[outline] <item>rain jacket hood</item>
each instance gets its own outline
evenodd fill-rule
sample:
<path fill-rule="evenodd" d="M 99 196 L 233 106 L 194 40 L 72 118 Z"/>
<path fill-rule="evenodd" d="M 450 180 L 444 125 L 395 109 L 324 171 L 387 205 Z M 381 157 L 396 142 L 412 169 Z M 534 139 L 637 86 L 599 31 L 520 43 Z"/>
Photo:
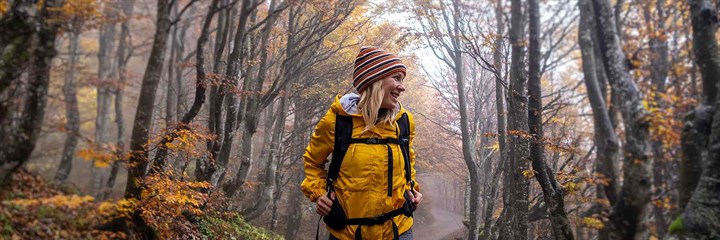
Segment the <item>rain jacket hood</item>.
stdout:
<path fill-rule="evenodd" d="M 333 184 L 333 188 L 340 203 L 348 218 L 362 218 L 373 217 L 390 212 L 403 206 L 405 202 L 403 194 L 411 188 L 405 177 L 404 160 L 399 145 L 395 144 L 350 144 L 341 165 L 338 177 Z M 337 96 L 333 104 L 317 125 L 303 156 L 306 177 L 301 184 L 301 189 L 306 196 L 314 202 L 321 196 L 327 193 L 327 171 L 325 167 L 328 162 L 328 157 L 333 151 L 335 135 L 335 123 L 336 115 L 351 116 L 353 123 L 352 138 L 397 138 L 399 134 L 396 124 L 381 123 L 369 131 L 363 132 L 365 125 L 360 112 L 356 109 L 359 98 L 356 93 L 343 96 Z M 371 226 L 362 226 L 362 234 L 365 239 L 393 239 L 392 221 L 388 221 L 383 224 Z M 414 120 L 411 114 L 402 107 L 395 118 L 396 122 L 406 112 L 408 116 L 410 135 L 410 154 L 409 152 L 411 177 L 416 182 L 414 190 L 420 190 L 415 177 L 415 153 L 412 149 L 415 132 Z M 331 234 L 340 239 L 352 239 L 358 225 L 348 225 L 345 229 L 337 230 L 328 228 Z M 398 227 L 400 233 L 409 230 L 413 222 L 412 218 L 401 214 L 393 218 Z M 388 167 L 389 153 L 393 162 L 392 196 L 388 196 Z"/>

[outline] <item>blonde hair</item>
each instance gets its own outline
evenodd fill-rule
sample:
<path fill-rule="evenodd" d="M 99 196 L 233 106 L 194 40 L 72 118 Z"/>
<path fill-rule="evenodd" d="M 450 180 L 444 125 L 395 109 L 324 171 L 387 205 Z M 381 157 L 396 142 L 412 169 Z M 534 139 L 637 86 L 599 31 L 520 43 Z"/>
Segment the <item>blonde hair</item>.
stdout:
<path fill-rule="evenodd" d="M 381 114 L 380 111 L 385 92 L 382 85 L 383 81 L 375 81 L 360 94 L 360 99 L 358 105 L 359 110 L 362 115 L 366 127 L 363 131 L 363 133 L 375 128 L 379 124 L 388 123 L 394 126 L 394 118 L 399 113 L 400 107 L 398 106 L 393 109 L 388 109 Z"/>

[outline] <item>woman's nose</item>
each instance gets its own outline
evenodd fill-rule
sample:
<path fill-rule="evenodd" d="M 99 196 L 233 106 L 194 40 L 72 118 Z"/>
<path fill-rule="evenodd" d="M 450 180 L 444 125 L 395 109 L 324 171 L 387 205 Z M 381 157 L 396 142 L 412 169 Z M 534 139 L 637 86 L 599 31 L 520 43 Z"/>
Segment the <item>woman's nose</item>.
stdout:
<path fill-rule="evenodd" d="M 400 83 L 397 88 L 398 90 L 402 92 L 405 91 L 405 88 L 403 84 L 401 83 Z"/>

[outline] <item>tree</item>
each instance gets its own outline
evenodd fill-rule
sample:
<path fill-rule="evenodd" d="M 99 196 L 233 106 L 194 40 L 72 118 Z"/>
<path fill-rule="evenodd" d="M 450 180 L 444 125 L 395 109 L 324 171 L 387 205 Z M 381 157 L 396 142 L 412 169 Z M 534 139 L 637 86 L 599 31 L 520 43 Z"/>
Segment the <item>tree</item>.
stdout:
<path fill-rule="evenodd" d="M 210 104 L 209 108 L 211 112 L 210 126 L 210 130 L 217 135 L 218 140 L 211 142 L 209 147 L 211 158 L 216 162 L 205 168 L 201 168 L 199 179 L 205 181 L 209 181 L 214 187 L 222 182 L 229 160 L 232 143 L 232 139 L 234 139 L 237 110 L 235 95 L 241 74 L 241 68 L 244 64 L 246 55 L 244 52 L 243 43 L 246 39 L 247 31 L 248 18 L 252 12 L 256 11 L 257 5 L 255 0 L 243 0 L 240 6 L 240 13 L 237 28 L 232 43 L 232 51 L 227 58 L 227 67 L 218 87 L 211 90 Z M 223 114 L 222 107 L 224 102 L 226 102 L 225 123 L 221 123 Z"/>
<path fill-rule="evenodd" d="M 60 8 L 65 1 L 59 0 L 47 0 L 40 7 L 37 17 L 38 30 L 34 34 L 33 47 L 22 54 L 30 54 L 30 60 L 27 72 L 28 83 L 27 87 L 28 91 L 25 96 L 22 109 L 17 126 L 9 126 L 9 134 L 4 135 L 0 143 L 4 147 L 0 149 L 0 183 L 5 183 L 8 177 L 28 160 L 35 147 L 44 119 L 50 74 L 52 60 L 57 54 L 55 47 L 55 40 L 61 23 L 52 19 L 58 19 L 59 12 L 50 10 Z M 24 1 L 15 6 L 26 7 L 34 7 L 34 5 L 24 5 Z M 2 69 L 5 77 L 7 71 L 15 71 L 15 69 Z"/>
<path fill-rule="evenodd" d="M 286 40 L 285 57 L 279 67 L 279 73 L 272 79 L 268 71 L 270 66 L 269 62 L 263 63 L 262 58 L 258 68 L 258 75 L 254 77 L 245 77 L 243 85 L 243 92 L 253 92 L 265 94 L 251 94 L 245 97 L 240 105 L 240 111 L 228 111 L 228 116 L 235 116 L 240 124 L 231 129 L 238 129 L 242 131 L 242 137 L 240 141 L 240 166 L 234 178 L 227 184 L 223 186 L 224 192 L 230 196 L 234 195 L 244 183 L 247 178 L 253 163 L 253 151 L 251 143 L 257 128 L 260 113 L 281 94 L 287 85 L 295 83 L 296 76 L 302 75 L 306 69 L 330 58 L 333 53 L 346 46 L 343 42 L 327 52 L 318 51 L 324 39 L 344 22 L 357 6 L 358 2 L 354 0 L 345 0 L 329 3 L 321 3 L 303 2 L 296 5 L 285 2 L 279 3 L 271 15 L 288 8 L 288 36 Z M 226 123 L 226 128 L 232 126 Z M 272 80 L 269 84 L 266 80 Z M 221 155 L 221 159 L 226 159 Z"/>
<path fill-rule="evenodd" d="M 603 66 L 602 62 L 595 61 L 599 58 L 595 55 L 597 47 L 594 44 L 594 36 L 593 32 L 594 26 L 592 5 L 590 0 L 580 0 L 578 5 L 580 9 L 580 22 L 578 26 L 579 33 L 578 40 L 580 46 L 582 57 L 582 66 L 586 90 L 592 111 L 593 116 L 594 136 L 594 143 L 597 149 L 596 154 L 595 172 L 598 173 L 601 179 L 596 186 L 596 198 L 607 200 L 610 206 L 616 202 L 619 184 L 616 182 L 618 174 L 615 165 L 620 161 L 617 158 L 620 147 L 620 141 L 614 130 L 604 96 L 605 95 L 599 84 L 598 78 L 598 74 L 604 74 L 604 69 L 597 69 Z M 607 239 L 607 230 L 600 230 L 601 239 Z M 601 206 L 593 207 L 599 212 L 608 206 Z"/>
<path fill-rule="evenodd" d="M 709 127 L 710 133 L 708 138 L 698 138 L 695 148 L 703 151 L 707 147 L 707 158 L 699 161 L 695 159 L 695 164 L 700 163 L 704 168 L 695 188 L 681 216 L 674 220 L 670 227 L 670 233 L 689 239 L 711 239 L 720 238 L 720 205 L 718 201 L 720 194 L 718 182 L 720 178 L 720 150 L 717 146 L 720 142 L 720 111 L 716 111 L 720 105 L 717 99 L 718 77 L 720 73 L 720 57 L 715 36 L 715 29 L 718 23 L 718 13 L 711 1 L 701 0 L 692 0 L 690 5 L 693 33 L 693 45 L 696 58 L 703 80 L 703 101 L 695 110 L 695 119 L 688 119 L 696 122 L 695 131 L 700 134 L 706 133 Z M 707 119 L 707 115 L 712 115 L 712 119 Z M 712 105 L 710 110 L 707 105 Z"/>
<path fill-rule="evenodd" d="M 624 168 L 623 177 L 624 181 L 616 202 L 612 207 L 610 216 L 611 222 L 611 238 L 622 238 L 626 239 L 645 238 L 647 233 L 647 223 L 643 218 L 650 199 L 650 168 L 652 159 L 648 155 L 649 149 L 649 123 L 647 118 L 648 114 L 642 103 L 642 95 L 630 76 L 627 65 L 625 55 L 621 47 L 613 12 L 610 2 L 605 0 L 593 0 L 594 15 L 604 66 L 613 92 L 617 93 L 620 100 L 619 109 L 622 116 L 625 129 L 625 143 L 623 148 L 624 156 L 623 164 Z"/>
<path fill-rule="evenodd" d="M 528 207 L 529 181 L 524 174 L 530 167 L 526 160 L 529 156 L 528 142 L 524 136 L 528 133 L 527 104 L 527 75 L 524 62 L 525 54 L 523 27 L 526 19 L 523 17 L 521 1 L 513 0 L 511 4 L 511 24 L 509 34 L 511 47 L 511 57 L 508 110 L 508 148 L 514 151 L 509 151 L 505 174 L 504 191 L 508 191 L 507 200 L 503 200 L 505 206 L 503 214 L 504 224 L 500 231 L 500 238 L 507 239 L 522 239 L 527 238 L 528 224 Z"/>
<path fill-rule="evenodd" d="M 117 4 L 114 2 L 106 2 L 102 13 L 104 20 L 100 25 L 98 61 L 98 76 L 96 84 L 97 86 L 97 94 L 96 96 L 97 102 L 94 143 L 97 147 L 97 151 L 105 151 L 109 149 L 110 139 L 110 115 L 112 95 L 112 82 L 111 75 L 114 70 L 113 52 L 115 41 L 117 10 Z M 96 168 L 93 164 L 90 170 L 92 175 L 89 179 L 89 188 L 92 194 L 100 197 L 102 185 L 102 181 L 105 177 L 105 168 Z"/>
<path fill-rule="evenodd" d="M 159 0 L 157 4 L 156 28 L 151 52 L 142 81 L 142 85 L 130 141 L 130 147 L 131 155 L 128 162 L 128 178 L 125 193 L 125 198 L 139 198 L 142 182 L 147 168 L 148 160 L 148 152 L 147 145 L 149 136 L 150 124 L 152 119 L 156 92 L 159 80 L 162 73 L 162 66 L 164 61 L 168 35 L 170 30 L 171 22 L 169 17 L 170 9 L 170 1 L 166 0 Z"/>
<path fill-rule="evenodd" d="M 101 199 L 108 198 L 115 184 L 115 181 L 119 171 L 120 165 L 125 161 L 124 151 L 126 139 L 125 138 L 125 126 L 123 118 L 123 108 L 122 104 L 123 100 L 124 88 L 128 76 L 127 69 L 127 65 L 132 53 L 130 46 L 130 35 L 129 22 L 134 8 L 135 0 L 124 0 L 122 6 L 122 18 L 123 20 L 120 24 L 120 33 L 118 47 L 116 53 L 116 58 L 117 66 L 116 71 L 113 75 L 117 77 L 117 83 L 114 90 L 114 98 L 115 118 L 117 129 L 117 134 L 115 160 L 112 165 L 109 176 L 105 183 L 105 187 Z"/>
<path fill-rule="evenodd" d="M 28 54 L 32 43 L 31 39 L 35 36 L 36 32 L 35 27 L 37 24 L 33 19 L 36 13 L 33 0 L 25 0 L 23 1 L 15 1 L 14 3 L 0 19 L 0 47 L 2 47 L 2 60 L 0 63 L 0 69 L 3 73 L 0 76 L 0 93 L 4 93 L 12 84 L 16 82 L 30 62 L 32 54 Z M 1 121 L 8 115 L 4 112 L 0 117 Z M 3 109 L 8 108 L 3 101 L 2 105 Z"/>
<path fill-rule="evenodd" d="M 79 42 L 80 34 L 86 26 L 92 24 L 90 21 L 96 13 L 94 2 L 80 1 L 71 1 L 66 3 L 60 11 L 64 16 L 66 22 L 63 27 L 68 32 L 69 40 L 68 47 L 69 57 L 65 74 L 65 81 L 63 87 L 63 92 L 66 108 L 66 116 L 67 122 L 66 127 L 67 131 L 67 135 L 59 166 L 56 172 L 54 180 L 59 183 L 64 183 L 72 170 L 72 165 L 76 147 L 78 143 L 80 135 L 80 114 L 78 108 L 78 102 L 76 94 L 76 73 L 79 60 L 79 55 L 80 49 Z"/>
<path fill-rule="evenodd" d="M 502 168 L 500 164 L 504 164 L 507 159 L 507 135 L 506 96 L 506 90 L 504 86 L 504 80 L 501 74 L 503 69 L 502 48 L 504 44 L 505 22 L 503 19 L 503 0 L 498 0 L 495 7 L 495 16 L 497 32 L 494 40 L 493 55 L 493 66 L 495 70 L 495 96 L 496 106 L 497 128 L 498 139 L 499 161 L 495 176 L 508 170 Z M 491 186 L 491 194 L 488 194 L 486 200 L 488 203 L 486 206 L 485 215 L 486 215 L 483 226 L 483 239 L 489 239 L 484 236 L 493 236 L 491 219 L 494 205 L 497 187 L 497 181 L 493 180 L 492 182 L 487 184 Z M 493 177 L 495 180 L 497 177 Z"/>
<path fill-rule="evenodd" d="M 543 109 L 541 86 L 540 59 L 540 8 L 537 0 L 530 0 L 528 9 L 529 13 L 529 66 L 528 89 L 528 121 L 529 133 L 532 138 L 530 141 L 530 157 L 535 177 L 542 189 L 544 197 L 544 201 L 547 207 L 552 227 L 552 231 L 555 239 L 574 239 L 573 233 L 564 206 L 564 198 L 563 189 L 557 182 L 552 169 L 546 164 L 545 159 L 542 116 Z"/>
<path fill-rule="evenodd" d="M 468 239 L 478 239 L 480 220 L 480 211 L 479 207 L 480 195 L 479 172 L 477 162 L 476 141 L 477 131 L 475 122 L 469 114 L 468 99 L 465 72 L 463 42 L 461 38 L 463 32 L 461 19 L 463 19 L 460 1 L 454 0 L 450 2 L 444 1 L 425 3 L 418 2 L 418 6 L 414 8 L 416 18 L 420 20 L 422 31 L 435 34 L 425 34 L 425 40 L 432 50 L 437 59 L 441 60 L 455 79 L 447 79 L 454 82 L 455 89 L 446 89 L 456 91 L 456 96 L 450 95 L 453 99 L 447 99 L 449 104 L 457 107 L 454 114 L 460 114 L 459 127 L 460 131 L 463 159 L 468 172 L 468 182 L 469 190 L 466 194 L 467 199 L 465 217 Z"/>
<path fill-rule="evenodd" d="M 654 8 L 655 11 L 651 12 L 652 7 L 650 5 L 643 7 L 643 14 L 649 30 L 650 60 L 650 79 L 653 90 L 652 99 L 654 103 L 652 107 L 656 107 L 660 109 L 667 109 L 670 104 L 666 102 L 662 96 L 667 92 L 667 88 L 666 84 L 670 65 L 669 61 L 668 33 L 665 24 L 668 19 L 665 10 L 665 0 L 656 0 Z M 652 143 L 651 141 L 652 152 L 655 159 L 652 165 L 653 179 L 653 199 L 657 199 L 662 200 L 667 190 L 667 183 L 670 178 L 667 171 L 668 160 L 665 156 L 667 151 L 663 148 L 662 133 L 652 132 Z M 667 230 L 668 223 L 664 209 L 664 204 L 653 204 L 653 216 L 657 237 L 663 238 Z"/>

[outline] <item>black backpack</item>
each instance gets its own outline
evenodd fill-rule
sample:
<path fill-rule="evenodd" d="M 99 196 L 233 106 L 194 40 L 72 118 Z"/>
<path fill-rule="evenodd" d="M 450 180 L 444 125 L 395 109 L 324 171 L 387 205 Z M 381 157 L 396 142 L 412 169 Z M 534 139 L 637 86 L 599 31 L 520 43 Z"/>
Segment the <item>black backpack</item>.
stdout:
<path fill-rule="evenodd" d="M 388 154 L 388 183 L 387 190 L 388 197 L 392 196 L 393 162 L 393 156 L 392 149 L 389 144 L 399 144 L 404 160 L 405 177 L 413 190 L 415 184 L 411 177 L 411 168 L 409 156 L 409 121 L 407 113 L 403 113 L 400 119 L 396 121 L 399 134 L 398 138 L 387 138 L 383 139 L 373 138 L 352 138 L 352 134 L 353 126 L 352 117 L 336 114 L 335 131 L 335 138 L 333 152 L 327 176 L 328 196 L 333 189 L 333 183 L 337 179 L 342 162 L 350 144 L 356 143 L 367 144 L 379 144 L 387 146 Z M 362 218 L 348 219 L 337 198 L 337 196 L 333 202 L 330 213 L 322 219 L 330 228 L 338 230 L 345 228 L 348 225 L 359 225 L 355 233 L 355 239 L 362 239 L 361 229 L 360 225 L 365 225 L 367 226 L 381 224 L 400 214 L 411 217 L 415 209 L 415 205 L 411 204 L 409 195 L 405 192 L 404 197 L 407 201 L 402 207 L 388 213 L 369 218 Z M 398 239 L 398 230 L 397 226 L 393 221 L 393 228 L 395 239 Z M 316 240 L 318 236 L 316 232 Z"/>

